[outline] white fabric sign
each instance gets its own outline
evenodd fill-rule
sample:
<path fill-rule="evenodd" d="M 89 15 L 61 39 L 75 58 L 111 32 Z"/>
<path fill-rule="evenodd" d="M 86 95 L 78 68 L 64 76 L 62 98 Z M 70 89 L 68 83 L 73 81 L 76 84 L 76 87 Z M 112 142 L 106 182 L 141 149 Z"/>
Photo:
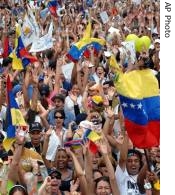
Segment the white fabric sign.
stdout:
<path fill-rule="evenodd" d="M 73 62 L 70 63 L 62 66 L 62 71 L 66 79 L 66 80 L 70 81 L 71 79 L 72 72 L 74 64 Z"/>
<path fill-rule="evenodd" d="M 51 135 L 50 136 L 49 142 L 48 145 L 48 149 L 46 155 L 46 159 L 49 160 L 54 161 L 56 155 L 57 149 L 60 144 L 61 147 L 61 143 L 60 140 L 56 134 L 54 130 L 53 130 Z"/>
<path fill-rule="evenodd" d="M 135 45 L 134 41 L 127 41 L 129 42 L 125 41 L 127 42 L 122 42 L 122 44 L 126 50 L 127 51 L 129 51 L 131 55 L 130 58 L 131 56 L 131 63 L 135 63 L 136 57 Z"/>
<path fill-rule="evenodd" d="M 108 12 L 104 11 L 100 13 L 100 16 L 104 25 L 105 24 L 108 22 L 109 22 L 109 18 L 107 13 Z"/>
<path fill-rule="evenodd" d="M 43 51 L 49 49 L 53 47 L 53 40 L 52 36 L 53 28 L 53 23 L 51 23 L 47 34 L 43 36 L 34 42 L 33 43 L 29 52 L 38 52 Z"/>

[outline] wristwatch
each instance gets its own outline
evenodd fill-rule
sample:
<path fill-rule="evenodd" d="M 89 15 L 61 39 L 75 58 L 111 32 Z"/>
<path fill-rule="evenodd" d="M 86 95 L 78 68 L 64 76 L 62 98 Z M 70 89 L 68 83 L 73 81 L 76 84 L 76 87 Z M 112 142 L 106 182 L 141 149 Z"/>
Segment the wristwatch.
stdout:
<path fill-rule="evenodd" d="M 152 187 L 150 183 L 149 182 L 144 184 L 144 188 L 145 190 L 149 190 L 153 188 Z"/>

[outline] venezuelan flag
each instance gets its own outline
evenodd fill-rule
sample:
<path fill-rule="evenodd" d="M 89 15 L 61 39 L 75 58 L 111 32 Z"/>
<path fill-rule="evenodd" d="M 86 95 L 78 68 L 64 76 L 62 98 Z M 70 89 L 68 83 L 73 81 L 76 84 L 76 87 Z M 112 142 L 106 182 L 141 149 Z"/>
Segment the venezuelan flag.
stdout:
<path fill-rule="evenodd" d="M 15 126 L 26 126 L 26 124 L 21 112 L 22 111 L 20 111 L 14 96 L 12 92 L 12 86 L 9 75 L 7 78 L 7 96 L 8 94 L 7 103 L 7 125 L 8 123 L 7 132 L 7 138 L 11 138 L 15 137 L 15 133 L 16 129 Z"/>
<path fill-rule="evenodd" d="M 90 54 L 88 47 L 93 47 L 95 56 L 99 52 L 105 43 L 105 40 L 97 38 L 95 38 L 91 37 L 91 23 L 89 22 L 84 33 L 83 38 L 72 46 L 69 51 L 67 55 L 68 58 L 75 63 L 84 55 L 87 58 L 89 58 Z"/>
<path fill-rule="evenodd" d="M 57 0 L 50 0 L 48 3 L 48 8 L 52 16 L 53 14 L 54 17 L 58 17 L 57 13 L 57 9 L 58 5 L 59 5 Z"/>
<path fill-rule="evenodd" d="M 127 73 L 123 73 L 119 72 L 119 77 L 115 84 L 116 84 L 117 91 L 120 97 L 120 101 L 122 108 L 125 120 L 125 126 L 129 136 L 134 145 L 139 148 L 148 148 L 159 145 L 160 135 L 160 101 L 158 81 L 150 69 L 145 69 L 143 70 L 135 70 Z"/>
<path fill-rule="evenodd" d="M 83 139 L 75 139 L 77 140 L 72 140 L 64 143 L 64 147 L 75 147 L 76 148 L 82 145 L 83 143 Z"/>
<path fill-rule="evenodd" d="M 83 139 L 86 140 L 88 139 L 89 141 L 89 150 L 93 153 L 95 154 L 98 150 L 98 148 L 95 142 L 96 142 L 101 139 L 101 136 L 94 131 L 95 130 L 87 129 L 83 136 Z"/>
<path fill-rule="evenodd" d="M 21 36 L 21 32 L 20 27 L 17 23 L 16 28 L 16 34 L 15 47 L 14 51 L 10 54 L 10 56 L 12 59 L 12 68 L 15 70 L 21 70 L 25 68 L 25 67 L 31 63 L 36 62 L 37 60 L 37 58 L 29 54 L 29 53 L 26 48 L 25 49 Z"/>

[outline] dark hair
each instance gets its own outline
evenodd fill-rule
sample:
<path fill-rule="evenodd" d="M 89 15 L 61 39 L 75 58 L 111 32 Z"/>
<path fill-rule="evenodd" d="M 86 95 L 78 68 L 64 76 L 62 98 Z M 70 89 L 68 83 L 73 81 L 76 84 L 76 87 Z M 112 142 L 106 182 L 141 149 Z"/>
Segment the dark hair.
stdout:
<path fill-rule="evenodd" d="M 114 82 L 111 80 L 107 80 L 109 81 L 105 81 L 103 84 L 103 85 L 107 85 L 108 84 L 111 88 L 111 86 L 114 87 Z"/>
<path fill-rule="evenodd" d="M 7 67 L 11 62 L 12 64 L 12 58 L 10 57 L 6 57 L 8 58 L 4 58 L 2 64 L 3 67 Z"/>
<path fill-rule="evenodd" d="M 93 169 L 93 176 L 95 172 L 97 172 L 101 174 L 102 175 L 103 175 L 102 171 L 101 171 L 98 169 Z M 97 177 L 96 181 L 98 179 Z"/>
<path fill-rule="evenodd" d="M 54 119 L 56 115 L 56 113 L 60 113 L 63 119 L 65 119 L 65 113 L 63 109 L 56 109 L 54 113 Z"/>
<path fill-rule="evenodd" d="M 95 182 L 95 189 L 96 189 L 98 184 L 100 181 L 104 181 L 110 184 L 109 177 L 105 176 L 104 176 L 101 177 L 96 179 Z"/>
<path fill-rule="evenodd" d="M 28 195 L 27 189 L 23 186 L 21 185 L 14 185 L 9 192 L 9 195 L 13 195 L 15 192 L 19 191 L 23 193 L 23 195 Z"/>
<path fill-rule="evenodd" d="M 133 154 L 137 155 L 140 161 L 140 166 L 139 171 L 141 169 L 143 165 L 142 158 L 142 153 L 139 151 L 135 149 L 129 149 L 128 152 L 128 157 L 133 155 Z"/>
<path fill-rule="evenodd" d="M 54 51 L 50 49 L 46 51 L 45 54 L 48 59 L 51 60 L 54 55 Z"/>

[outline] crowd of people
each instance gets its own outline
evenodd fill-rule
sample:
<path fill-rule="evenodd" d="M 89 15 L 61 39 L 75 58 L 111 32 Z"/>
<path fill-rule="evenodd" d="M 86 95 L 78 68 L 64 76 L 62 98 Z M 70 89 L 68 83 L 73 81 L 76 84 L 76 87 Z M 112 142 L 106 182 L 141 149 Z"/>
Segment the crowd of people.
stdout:
<path fill-rule="evenodd" d="M 57 0 L 59 6 L 56 17 L 48 8 L 49 1 L 36 0 L 1 0 L 0 5 L 0 195 L 59 195 L 63 194 L 74 195 L 156 195 L 160 194 L 160 150 L 159 145 L 145 149 L 135 147 L 127 132 L 119 96 L 115 86 L 117 78 L 117 69 L 111 59 L 114 57 L 122 72 L 126 73 L 134 70 L 151 69 L 160 86 L 160 1 L 154 0 Z M 37 61 L 29 64 L 21 70 L 15 70 L 12 65 L 14 60 L 10 56 L 4 56 L 5 51 L 4 42 L 7 37 L 9 41 L 8 52 L 15 50 L 16 33 L 15 29 L 16 23 L 23 25 L 25 15 L 30 9 L 37 22 L 39 38 L 47 34 L 50 24 L 53 23 L 53 29 L 52 36 L 53 46 L 47 49 L 35 52 L 30 52 L 32 42 L 26 48 L 31 54 L 36 57 Z M 91 26 L 91 37 L 106 41 L 96 53 L 92 43 L 86 48 L 88 55 L 80 56 L 79 60 L 72 62 L 68 53 L 74 44 L 81 40 L 86 32 L 89 22 Z M 8 84 L 7 77 L 12 84 L 12 93 L 27 125 L 15 125 L 15 137 L 9 138 L 7 131 L 9 125 L 8 114 Z M 123 43 L 131 33 L 138 37 L 147 36 L 152 41 L 148 48 L 144 47 L 138 52 L 133 53 L 127 50 Z M 64 66 L 68 67 L 68 72 L 65 71 Z"/>

